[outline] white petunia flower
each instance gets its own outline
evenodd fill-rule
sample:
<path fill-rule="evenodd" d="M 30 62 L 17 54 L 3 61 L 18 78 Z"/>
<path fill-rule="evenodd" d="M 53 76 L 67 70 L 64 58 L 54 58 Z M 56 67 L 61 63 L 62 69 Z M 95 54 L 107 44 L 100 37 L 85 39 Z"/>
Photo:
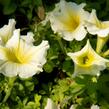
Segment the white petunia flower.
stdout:
<path fill-rule="evenodd" d="M 47 103 L 44 109 L 59 109 L 57 105 L 56 107 L 56 104 L 49 98 L 48 97 Z"/>
<path fill-rule="evenodd" d="M 84 48 L 80 51 L 73 53 L 68 53 L 68 56 L 70 56 L 74 62 L 75 66 L 74 72 L 75 76 L 77 74 L 84 74 L 95 75 L 99 76 L 100 72 L 101 71 L 105 69 L 106 67 L 106 63 L 109 62 L 109 60 L 103 58 L 96 53 L 91 46 L 89 41 L 88 39 L 87 43 Z"/>
<path fill-rule="evenodd" d="M 93 105 L 92 104 L 91 109 L 99 109 L 101 108 L 97 105 Z"/>
<path fill-rule="evenodd" d="M 8 25 L 4 25 L 1 29 L 0 27 L 0 43 L 1 45 L 5 45 L 7 42 L 11 37 L 15 28 L 15 25 L 16 23 L 14 19 L 9 19 L 9 21 Z"/>
<path fill-rule="evenodd" d="M 84 21 L 89 17 L 89 13 L 85 11 L 84 11 L 83 7 L 84 9 L 85 4 L 83 3 L 79 5 L 76 4 L 72 2 L 67 2 L 63 0 L 61 0 L 60 3 L 58 3 L 53 11 L 49 13 L 47 17 L 50 21 L 51 22 L 51 26 L 53 30 L 55 33 L 59 33 L 63 38 L 64 39 L 68 41 L 73 41 L 71 40 L 75 39 L 79 41 L 85 38 L 85 37 L 87 33 L 84 27 Z"/>
<path fill-rule="evenodd" d="M 89 33 L 93 35 L 98 35 L 98 36 L 103 38 L 104 37 L 108 36 L 109 32 L 109 21 L 101 21 L 97 18 L 96 14 L 96 10 L 93 9 L 90 15 L 89 19 L 86 20 L 86 26 Z"/>
<path fill-rule="evenodd" d="M 7 42 L 5 47 L 1 46 L 0 47 L 0 65 L 1 73 L 2 73 L 7 76 L 10 77 L 16 76 L 18 75 L 22 78 L 27 78 L 39 73 L 43 71 L 42 68 L 43 66 L 46 62 L 46 54 L 49 47 L 48 41 L 42 41 L 42 43 L 40 45 L 36 46 L 30 45 L 20 38 L 20 29 L 15 29 L 17 30 L 14 30 L 13 36 L 7 41 L 9 42 Z"/>
<path fill-rule="evenodd" d="M 96 14 L 96 10 L 92 10 L 92 14 L 91 12 L 90 16 L 88 20 L 86 20 L 86 26 L 89 33 L 93 35 L 97 35 L 98 36 L 97 39 L 97 46 L 96 50 L 99 54 L 100 53 L 103 47 L 107 41 L 109 37 L 109 21 L 101 21 L 97 18 Z"/>

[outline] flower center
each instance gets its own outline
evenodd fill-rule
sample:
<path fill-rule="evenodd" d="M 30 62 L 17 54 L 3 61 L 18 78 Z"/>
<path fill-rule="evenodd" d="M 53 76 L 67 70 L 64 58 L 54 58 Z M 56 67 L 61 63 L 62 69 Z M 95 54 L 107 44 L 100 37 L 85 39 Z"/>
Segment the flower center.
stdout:
<path fill-rule="evenodd" d="M 29 62 L 31 58 L 31 55 L 27 54 L 26 54 L 22 51 L 19 49 L 20 50 L 12 48 L 11 49 L 9 48 L 7 49 L 6 50 L 6 55 L 8 60 L 12 62 L 20 64 L 24 64 Z"/>
<path fill-rule="evenodd" d="M 78 64 L 83 67 L 89 67 L 91 64 L 92 66 L 92 64 L 94 60 L 94 56 L 90 53 L 86 53 L 88 54 L 84 54 L 78 57 L 77 60 Z"/>
<path fill-rule="evenodd" d="M 76 29 L 80 23 L 80 21 L 79 16 L 69 16 L 68 20 L 67 18 L 65 22 L 64 20 L 63 23 L 67 31 L 71 31 L 69 32 L 76 30 Z"/>

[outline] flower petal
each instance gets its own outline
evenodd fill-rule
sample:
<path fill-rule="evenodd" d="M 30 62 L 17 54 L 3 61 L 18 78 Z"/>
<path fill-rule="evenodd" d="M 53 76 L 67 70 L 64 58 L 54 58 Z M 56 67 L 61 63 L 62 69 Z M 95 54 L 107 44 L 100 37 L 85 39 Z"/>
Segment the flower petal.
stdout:
<path fill-rule="evenodd" d="M 14 30 L 13 36 L 9 39 L 6 45 L 6 47 L 10 47 L 8 48 L 14 47 L 18 47 L 20 38 L 20 29 L 15 29 L 17 30 Z"/>
<path fill-rule="evenodd" d="M 96 15 L 96 11 L 94 10 L 92 10 L 92 12 L 88 20 L 86 20 L 85 24 L 89 33 L 93 35 L 97 35 L 96 34 L 100 37 L 106 37 L 109 33 L 109 21 L 102 21 L 101 23 L 100 19 L 99 21 Z"/>
<path fill-rule="evenodd" d="M 32 32 L 28 32 L 27 35 L 21 35 L 21 39 L 23 39 L 26 43 L 31 44 L 33 45 L 34 39 L 33 38 L 34 34 Z"/>
<path fill-rule="evenodd" d="M 36 47 L 33 58 L 31 59 L 34 61 L 36 61 L 42 65 L 44 65 L 46 61 L 46 57 L 47 51 L 49 48 L 49 46 L 48 41 L 42 41 L 42 43 L 40 45 L 36 46 Z"/>
<path fill-rule="evenodd" d="M 74 70 L 74 74 L 73 75 L 74 77 L 82 74 L 92 75 L 96 75 L 99 76 L 100 75 L 100 71 L 104 70 L 104 67 L 96 65 L 93 65 L 89 67 L 84 68 L 84 67 L 79 66 L 76 64 L 75 63 Z"/>
<path fill-rule="evenodd" d="M 70 109 L 75 109 L 75 106 L 73 105 L 71 105 Z"/>
<path fill-rule="evenodd" d="M 16 23 L 14 19 L 9 19 L 9 21 L 8 25 L 4 25 L 0 30 L 0 34 L 1 42 L 2 44 L 6 44 L 6 43 L 8 40 L 12 35 L 15 28 L 15 25 Z"/>
<path fill-rule="evenodd" d="M 6 53 L 6 48 L 1 46 L 0 44 L 0 60 L 2 60 L 6 61 L 7 60 Z"/>
<path fill-rule="evenodd" d="M 79 64 L 76 57 L 82 56 L 80 55 L 86 53 L 90 48 L 92 51 L 92 48 L 90 44 L 89 40 L 87 40 L 87 43 L 80 51 L 73 53 L 70 52 L 66 54 L 69 56 L 73 59 L 74 62 Z"/>
<path fill-rule="evenodd" d="M 31 77 L 36 74 L 39 74 L 39 72 L 42 72 L 42 66 L 38 65 L 36 64 L 38 63 L 30 63 L 28 64 L 20 65 L 18 68 L 18 73 L 21 78 L 27 78 Z"/>
<path fill-rule="evenodd" d="M 79 26 L 75 31 L 73 34 L 74 38 L 78 41 L 80 41 L 84 39 L 87 33 L 87 32 L 83 26 Z"/>
<path fill-rule="evenodd" d="M 6 62 L 2 67 L 1 72 L 2 70 L 2 72 L 5 76 L 12 77 L 17 76 L 18 71 L 18 67 L 17 64 L 14 63 L 14 64 L 11 62 Z"/>
<path fill-rule="evenodd" d="M 92 104 L 91 109 L 99 109 L 101 108 L 97 105 L 93 105 Z"/>
<path fill-rule="evenodd" d="M 97 10 L 93 9 L 88 20 L 87 18 L 88 23 L 89 22 L 95 24 L 99 23 L 99 21 L 96 14 L 96 11 Z"/>
<path fill-rule="evenodd" d="M 58 109 L 58 108 L 50 98 L 49 99 L 48 97 L 47 104 L 44 109 Z"/>

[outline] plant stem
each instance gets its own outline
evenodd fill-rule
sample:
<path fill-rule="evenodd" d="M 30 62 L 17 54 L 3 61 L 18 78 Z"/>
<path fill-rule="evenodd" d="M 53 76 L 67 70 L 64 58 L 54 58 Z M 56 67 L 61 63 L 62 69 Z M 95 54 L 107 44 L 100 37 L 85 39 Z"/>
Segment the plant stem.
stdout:
<path fill-rule="evenodd" d="M 97 39 L 97 44 L 96 51 L 97 53 L 101 53 L 101 51 L 107 41 L 109 37 L 108 36 L 103 38 L 98 36 Z"/>
<path fill-rule="evenodd" d="M 57 38 L 57 39 L 62 51 L 65 56 L 66 54 L 66 52 L 63 44 L 60 36 Z"/>
<path fill-rule="evenodd" d="M 109 54 L 109 50 L 105 51 L 102 55 L 104 57 L 108 56 Z"/>
<path fill-rule="evenodd" d="M 6 92 L 6 94 L 2 102 L 5 103 L 9 97 L 11 93 L 12 89 L 14 85 L 14 81 L 16 80 L 16 77 L 10 77 L 8 83 L 8 88 Z"/>

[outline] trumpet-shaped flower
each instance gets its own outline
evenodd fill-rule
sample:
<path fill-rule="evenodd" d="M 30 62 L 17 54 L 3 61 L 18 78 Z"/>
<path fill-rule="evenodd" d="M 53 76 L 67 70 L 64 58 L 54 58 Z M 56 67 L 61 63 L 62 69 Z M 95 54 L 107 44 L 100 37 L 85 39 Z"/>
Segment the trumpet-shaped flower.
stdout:
<path fill-rule="evenodd" d="M 1 29 L 0 27 L 0 43 L 1 45 L 5 45 L 12 35 L 15 28 L 15 25 L 16 23 L 14 19 L 9 19 L 9 21 L 8 25 L 4 25 Z"/>
<path fill-rule="evenodd" d="M 13 36 L 7 41 L 9 42 L 7 42 L 5 47 L 1 46 L 0 47 L 0 67 L 1 73 L 2 73 L 7 76 L 10 77 L 12 77 L 18 75 L 22 78 L 27 78 L 39 73 L 39 72 L 43 71 L 42 68 L 46 61 L 46 54 L 48 47 L 49 49 L 48 41 L 41 41 L 43 42 L 39 45 L 38 46 L 34 46 L 30 44 L 30 45 L 24 41 L 24 40 L 20 38 L 20 30 L 18 29 L 16 30 L 14 30 Z"/>
<path fill-rule="evenodd" d="M 96 11 L 94 10 L 92 10 L 92 13 L 91 13 L 89 18 L 86 22 L 86 26 L 89 33 L 93 35 L 97 35 L 98 36 L 97 41 L 97 46 L 96 50 L 99 54 L 100 53 L 103 47 L 107 41 L 109 37 L 108 38 L 109 30 L 109 21 L 101 21 L 97 18 L 96 13 Z"/>
<path fill-rule="evenodd" d="M 83 7 L 84 9 L 85 4 L 83 3 L 79 5 L 76 4 L 71 2 L 67 2 L 63 0 L 61 0 L 60 3 L 57 4 L 55 9 L 51 12 L 50 13 L 48 16 L 49 16 L 48 19 L 50 20 L 51 24 L 51 26 L 54 32 L 56 33 L 56 32 L 60 34 L 64 39 L 68 41 L 73 41 L 71 40 L 75 39 L 79 41 L 83 39 L 85 38 L 83 37 L 85 37 L 87 33 L 84 27 L 84 21 L 89 17 L 89 13 L 85 11 L 84 11 Z"/>
<path fill-rule="evenodd" d="M 68 53 L 68 56 L 70 56 L 74 62 L 75 65 L 74 74 L 82 74 L 97 75 L 97 77 L 100 73 L 100 71 L 104 70 L 106 67 L 106 63 L 109 62 L 109 60 L 103 58 L 96 53 L 91 46 L 89 41 L 88 39 L 87 43 L 84 48 L 80 51 L 73 53 Z"/>
<path fill-rule="evenodd" d="M 89 33 L 93 35 L 98 35 L 100 37 L 104 37 L 108 36 L 109 32 L 109 21 L 101 21 L 97 18 L 96 14 L 96 10 L 92 10 L 91 14 L 90 15 L 89 19 L 86 20 L 86 26 Z"/>

